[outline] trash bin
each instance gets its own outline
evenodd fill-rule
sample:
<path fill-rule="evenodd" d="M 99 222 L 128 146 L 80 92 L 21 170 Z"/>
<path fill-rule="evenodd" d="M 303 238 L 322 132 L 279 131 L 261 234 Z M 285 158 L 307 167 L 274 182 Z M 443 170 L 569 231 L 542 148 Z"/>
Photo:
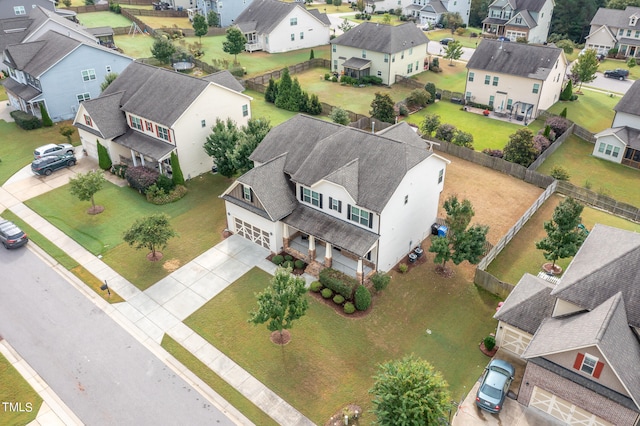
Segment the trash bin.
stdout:
<path fill-rule="evenodd" d="M 434 223 L 431 227 L 431 234 L 434 235 L 438 235 L 438 231 L 439 225 L 436 223 Z"/>
<path fill-rule="evenodd" d="M 440 237 L 446 237 L 448 229 L 447 226 L 443 225 L 439 226 L 437 234 Z"/>

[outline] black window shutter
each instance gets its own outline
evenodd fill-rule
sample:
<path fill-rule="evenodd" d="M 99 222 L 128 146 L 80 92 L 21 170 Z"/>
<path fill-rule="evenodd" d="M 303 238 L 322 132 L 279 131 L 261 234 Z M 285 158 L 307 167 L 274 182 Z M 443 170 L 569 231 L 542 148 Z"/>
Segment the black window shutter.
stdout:
<path fill-rule="evenodd" d="M 322 210 L 323 206 L 323 195 L 321 194 L 319 194 L 319 206 Z"/>
<path fill-rule="evenodd" d="M 333 201 L 332 197 L 329 197 L 329 209 L 332 209 L 333 208 L 333 204 L 332 201 Z"/>
<path fill-rule="evenodd" d="M 373 214 L 371 211 L 369 214 L 369 228 L 372 228 Z"/>
<path fill-rule="evenodd" d="M 347 219 L 350 220 L 351 218 L 351 205 L 348 204 L 347 209 Z"/>
<path fill-rule="evenodd" d="M 338 212 L 341 213 L 341 209 L 342 205 L 341 201 L 338 201 Z"/>
<path fill-rule="evenodd" d="M 303 201 L 304 201 L 304 190 L 302 186 L 300 186 L 300 200 Z"/>
<path fill-rule="evenodd" d="M 242 184 L 240 184 L 242 197 L 244 200 L 244 185 Z"/>
<path fill-rule="evenodd" d="M 250 187 L 249 194 L 249 201 L 252 202 L 253 200 L 253 191 Z"/>

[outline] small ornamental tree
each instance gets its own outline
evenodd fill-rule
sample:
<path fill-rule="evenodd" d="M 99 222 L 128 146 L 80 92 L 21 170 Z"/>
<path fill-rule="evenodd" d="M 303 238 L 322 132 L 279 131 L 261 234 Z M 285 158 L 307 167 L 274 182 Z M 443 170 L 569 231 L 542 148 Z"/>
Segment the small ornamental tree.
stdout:
<path fill-rule="evenodd" d="M 118 77 L 118 73 L 110 72 L 105 76 L 105 80 L 101 83 L 100 87 L 102 92 L 107 89 L 107 87 Z"/>
<path fill-rule="evenodd" d="M 275 101 L 277 97 L 278 90 L 278 86 L 276 82 L 271 78 L 270 77 L 269 82 L 267 88 L 265 92 L 265 101 L 271 103 L 275 103 Z"/>
<path fill-rule="evenodd" d="M 560 98 L 561 101 L 570 101 L 572 97 L 573 93 L 573 85 L 571 80 L 568 80 L 568 81 L 564 89 L 561 93 Z"/>
<path fill-rule="evenodd" d="M 504 149 L 504 159 L 507 161 L 522 165 L 522 166 L 527 167 L 535 160 L 537 153 L 533 140 L 533 134 L 529 128 L 521 128 L 513 134 L 509 136 L 509 141 Z"/>
<path fill-rule="evenodd" d="M 155 40 L 151 48 L 151 55 L 164 65 L 170 63 L 172 57 L 176 50 L 176 49 L 172 42 L 162 37 L 155 38 Z"/>
<path fill-rule="evenodd" d="M 382 291 L 383 290 L 387 287 L 390 282 L 391 278 L 390 276 L 382 272 L 377 272 L 371 277 L 371 281 L 376 292 Z"/>
<path fill-rule="evenodd" d="M 384 122 L 390 123 L 394 124 L 395 120 L 394 103 L 389 94 L 382 94 L 377 92 L 374 99 L 371 104 L 371 109 L 370 113 L 372 117 Z"/>
<path fill-rule="evenodd" d="M 250 313 L 248 322 L 256 325 L 267 323 L 268 330 L 272 332 L 278 332 L 280 337 L 279 341 L 284 344 L 283 331 L 291 328 L 294 321 L 304 316 L 308 308 L 308 301 L 304 294 L 307 292 L 305 280 L 301 277 L 292 275 L 289 269 L 278 268 L 268 287 L 262 293 L 256 294 L 258 306 L 256 310 Z"/>
<path fill-rule="evenodd" d="M 216 27 L 219 26 L 219 16 L 217 13 L 213 11 L 209 11 L 207 15 L 207 22 L 208 26 L 212 27 Z"/>
<path fill-rule="evenodd" d="M 339 107 L 334 107 L 331 112 L 329 116 L 330 119 L 335 123 L 346 125 L 350 123 L 350 119 L 348 113 L 343 109 Z"/>
<path fill-rule="evenodd" d="M 232 55 L 234 55 L 234 64 L 237 64 L 237 54 L 238 54 L 244 51 L 247 40 L 242 31 L 234 27 L 232 27 L 227 30 L 226 35 L 226 39 L 223 43 L 223 51 Z"/>
<path fill-rule="evenodd" d="M 457 145 L 468 148 L 473 149 L 473 143 L 474 139 L 472 134 L 464 131 L 458 130 L 455 134 L 451 142 Z"/>
<path fill-rule="evenodd" d="M 315 56 L 314 55 L 314 51 L 312 48 L 310 51 L 310 55 L 309 60 L 313 60 Z"/>
<path fill-rule="evenodd" d="M 64 125 L 59 129 L 60 134 L 66 138 L 68 143 L 71 144 L 71 138 L 74 134 L 76 130 L 77 129 L 73 126 L 68 125 Z"/>
<path fill-rule="evenodd" d="M 106 147 L 100 144 L 101 143 L 96 139 L 99 167 L 103 170 L 107 170 L 111 168 L 112 162 Z"/>
<path fill-rule="evenodd" d="M 420 131 L 425 135 L 430 136 L 439 128 L 440 124 L 440 116 L 436 114 L 426 114 L 423 120 L 420 125 Z"/>
<path fill-rule="evenodd" d="M 287 107 L 291 102 L 291 95 L 293 83 L 289 71 L 286 66 L 282 71 L 281 77 L 277 85 L 277 93 L 275 99 L 275 106 L 282 109 L 287 109 Z"/>
<path fill-rule="evenodd" d="M 599 64 L 596 56 L 597 52 L 593 49 L 587 49 L 583 54 L 578 56 L 578 59 L 574 63 L 572 67 L 572 73 L 575 73 L 579 83 L 578 91 L 580 90 L 583 83 L 589 83 L 595 79 Z"/>
<path fill-rule="evenodd" d="M 449 66 L 455 66 L 453 61 L 457 61 L 461 57 L 463 52 L 461 43 L 457 41 L 453 41 L 448 43 L 445 50 L 444 59 L 449 59 L 450 61 Z"/>
<path fill-rule="evenodd" d="M 222 176 L 229 177 L 233 176 L 236 171 L 233 162 L 232 154 L 241 136 L 235 122 L 229 118 L 226 122 L 217 117 L 216 122 L 212 129 L 212 133 L 208 136 L 204 146 L 206 153 L 213 158 L 219 172 Z"/>
<path fill-rule="evenodd" d="M 208 30 L 208 24 L 206 19 L 203 15 L 199 14 L 195 14 L 192 24 L 195 34 L 195 36 L 199 37 L 199 41 L 201 42 L 201 37 L 207 34 Z"/>
<path fill-rule="evenodd" d="M 102 171 L 98 170 L 94 171 L 90 171 L 84 174 L 77 174 L 76 177 L 70 179 L 69 183 L 70 185 L 70 193 L 75 196 L 81 201 L 91 201 L 92 207 L 88 209 L 87 214 L 100 214 L 104 209 L 104 207 L 95 205 L 94 196 L 103 186 L 106 181 Z"/>
<path fill-rule="evenodd" d="M 436 99 L 436 87 L 434 83 L 430 82 L 429 82 L 425 85 L 424 89 L 430 94 L 429 104 L 434 103 Z"/>
<path fill-rule="evenodd" d="M 441 140 L 441 141 L 452 142 L 454 137 L 458 130 L 454 125 L 445 123 L 438 126 L 436 130 L 435 138 Z"/>
<path fill-rule="evenodd" d="M 174 185 L 183 185 L 185 182 L 184 178 L 179 161 L 178 157 L 173 151 L 171 154 L 170 161 L 172 172 L 172 178 Z"/>
<path fill-rule="evenodd" d="M 148 257 L 149 261 L 155 261 L 160 259 L 162 255 L 156 251 L 164 249 L 171 238 L 179 235 L 173 230 L 169 221 L 169 216 L 163 213 L 161 214 L 156 214 L 139 219 L 124 233 L 123 240 L 130 246 L 135 246 L 136 249 L 146 248 L 152 251 Z"/>
<path fill-rule="evenodd" d="M 41 103 L 41 109 L 42 123 L 43 127 L 51 127 L 53 126 L 53 122 L 49 115 L 45 105 Z"/>

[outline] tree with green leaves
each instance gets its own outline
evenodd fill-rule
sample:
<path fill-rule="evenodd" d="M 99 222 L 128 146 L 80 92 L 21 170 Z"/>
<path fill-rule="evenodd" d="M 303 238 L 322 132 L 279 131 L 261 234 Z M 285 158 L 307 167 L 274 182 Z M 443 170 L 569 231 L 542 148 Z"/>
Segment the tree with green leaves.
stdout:
<path fill-rule="evenodd" d="M 178 156 L 176 155 L 175 151 L 171 151 L 170 161 L 172 173 L 172 178 L 174 185 L 184 185 L 185 181 L 181 168 Z"/>
<path fill-rule="evenodd" d="M 389 94 L 385 93 L 376 92 L 374 99 L 371 104 L 371 109 L 370 113 L 372 117 L 384 122 L 391 123 L 393 124 L 395 121 L 395 116 L 394 103 Z"/>
<path fill-rule="evenodd" d="M 291 102 L 291 92 L 293 83 L 287 66 L 282 71 L 281 77 L 277 84 L 277 94 L 274 102 L 276 107 L 283 109 L 287 109 L 287 107 Z"/>
<path fill-rule="evenodd" d="M 342 125 L 346 125 L 350 123 L 350 119 L 348 113 L 343 109 L 339 107 L 334 107 L 331 112 L 329 116 L 329 118 L 333 121 L 331 122 L 337 123 Z"/>
<path fill-rule="evenodd" d="M 430 363 L 413 355 L 409 355 L 400 360 L 388 361 L 379 365 L 374 378 L 374 385 L 368 392 L 373 395 L 373 412 L 377 419 L 376 425 L 385 426 L 435 425 L 446 423 L 452 405 L 448 385 L 442 376 Z"/>
<path fill-rule="evenodd" d="M 76 130 L 77 129 L 73 126 L 69 125 L 64 125 L 59 129 L 60 134 L 66 138 L 68 143 L 71 144 L 71 137 L 75 134 Z"/>
<path fill-rule="evenodd" d="M 53 122 L 48 113 L 46 106 L 42 102 L 41 106 L 41 110 L 42 122 L 43 127 L 51 127 L 53 126 Z"/>
<path fill-rule="evenodd" d="M 640 0 L 608 0 L 606 3 L 606 8 L 611 9 L 616 9 L 623 10 L 627 8 L 629 6 L 636 7 L 640 7 Z"/>
<path fill-rule="evenodd" d="M 425 85 L 424 89 L 430 94 L 429 104 L 431 104 L 435 102 L 436 98 L 436 94 L 437 90 L 435 84 L 431 82 L 429 82 Z"/>
<path fill-rule="evenodd" d="M 246 126 L 242 126 L 240 130 L 240 138 L 237 142 L 235 147 L 231 155 L 232 162 L 234 167 L 238 173 L 243 174 L 253 168 L 253 163 L 249 158 L 254 151 L 271 129 L 270 119 L 265 118 L 250 118 Z"/>
<path fill-rule="evenodd" d="M 118 77 L 118 73 L 110 72 L 105 76 L 105 80 L 102 82 L 100 86 L 101 92 L 104 92 L 109 85 Z"/>
<path fill-rule="evenodd" d="M 314 50 L 312 48 L 310 51 L 310 55 L 309 60 L 313 60 L 315 58 L 314 54 Z"/>
<path fill-rule="evenodd" d="M 268 85 L 265 91 L 265 101 L 269 103 L 275 103 L 276 97 L 277 99 L 278 88 L 277 83 L 272 79 L 274 78 L 270 78 L 268 84 Z"/>
<path fill-rule="evenodd" d="M 536 248 L 544 251 L 545 260 L 552 261 L 552 266 L 554 269 L 556 260 L 574 256 L 586 238 L 587 234 L 583 229 L 579 227 L 582 221 L 581 214 L 583 210 L 584 206 L 569 196 L 559 204 L 555 209 L 550 221 L 545 221 L 543 226 L 547 236 L 536 243 Z"/>
<path fill-rule="evenodd" d="M 489 0 L 472 0 L 471 2 L 469 16 L 469 27 L 480 28 L 482 27 L 482 21 L 488 16 L 489 4 L 493 1 Z"/>
<path fill-rule="evenodd" d="M 534 161 L 538 153 L 533 140 L 534 136 L 530 129 L 525 127 L 518 130 L 513 134 L 509 136 L 509 141 L 503 151 L 505 160 L 511 162 L 527 167 Z"/>
<path fill-rule="evenodd" d="M 147 248 L 152 252 L 146 257 L 151 261 L 158 261 L 162 256 L 157 250 L 163 250 L 167 245 L 169 240 L 174 237 L 178 236 L 171 226 L 168 214 L 161 213 L 152 215 L 136 220 L 132 226 L 124 233 L 123 240 L 130 246 L 135 246 L 136 249 Z"/>
<path fill-rule="evenodd" d="M 199 14 L 195 14 L 193 18 L 192 26 L 195 32 L 195 36 L 199 37 L 199 41 L 201 42 L 201 37 L 207 34 L 209 26 L 206 19 L 203 15 Z"/>
<path fill-rule="evenodd" d="M 306 106 L 304 102 L 303 92 L 297 78 L 293 78 L 289 94 L 288 101 L 283 108 L 289 111 L 296 112 L 303 110 Z"/>
<path fill-rule="evenodd" d="M 171 58 L 175 52 L 176 49 L 172 42 L 162 37 L 157 37 L 154 42 L 151 48 L 151 52 L 152 56 L 158 60 L 161 64 L 167 64 L 171 62 Z"/>
<path fill-rule="evenodd" d="M 457 41 L 453 41 L 448 43 L 445 49 L 444 59 L 449 59 L 450 61 L 449 66 L 455 66 L 454 61 L 458 60 L 462 55 L 463 52 L 461 43 Z"/>
<path fill-rule="evenodd" d="M 604 0 L 566 0 L 557 2 L 554 7 L 549 34 L 562 34 L 578 44 L 584 36 L 583 29 L 589 28 L 591 20 L 599 8 L 604 5 Z"/>
<path fill-rule="evenodd" d="M 365 0 L 357 0 L 356 3 L 356 8 L 360 13 L 364 12 L 366 7 L 366 3 Z"/>
<path fill-rule="evenodd" d="M 474 138 L 472 134 L 470 133 L 459 130 L 457 130 L 451 142 L 456 145 L 468 148 L 473 149 L 473 144 Z"/>
<path fill-rule="evenodd" d="M 258 307 L 250 315 L 248 322 L 255 325 L 267 323 L 267 329 L 272 332 L 278 332 L 280 337 L 279 342 L 284 343 L 283 330 L 288 330 L 293 326 L 293 322 L 304 316 L 309 306 L 305 294 L 307 292 L 305 280 L 301 277 L 292 275 L 290 269 L 278 268 L 268 287 L 262 292 L 256 295 Z"/>
<path fill-rule="evenodd" d="M 354 27 L 354 25 L 349 22 L 345 17 L 340 25 L 338 25 L 338 29 L 340 29 L 343 33 L 348 31 Z"/>
<path fill-rule="evenodd" d="M 391 15 L 389 13 L 385 13 L 383 16 L 383 18 L 382 22 L 387 25 L 391 24 Z"/>
<path fill-rule="evenodd" d="M 214 11 L 209 11 L 207 15 L 207 23 L 209 27 L 218 27 L 219 25 L 219 15 Z"/>
<path fill-rule="evenodd" d="M 81 201 L 91 201 L 92 206 L 87 211 L 87 213 L 92 215 L 101 213 L 104 209 L 104 207 L 95 205 L 94 196 L 103 186 L 106 180 L 102 171 L 98 170 L 94 170 L 83 174 L 78 174 L 69 180 L 70 188 L 70 193 Z"/>
<path fill-rule="evenodd" d="M 111 168 L 112 162 L 109 154 L 106 148 L 97 140 L 96 141 L 97 150 L 98 156 L 98 161 L 99 167 L 103 170 L 107 170 Z"/>
<path fill-rule="evenodd" d="M 568 81 L 565 87 L 561 93 L 560 98 L 561 101 L 570 101 L 573 95 L 573 85 L 571 80 L 568 80 Z"/>
<path fill-rule="evenodd" d="M 223 43 L 223 51 L 230 54 L 234 55 L 234 64 L 237 64 L 237 55 L 244 51 L 247 40 L 242 31 L 234 27 L 232 27 L 227 30 L 226 35 L 226 39 Z"/>
<path fill-rule="evenodd" d="M 217 117 L 216 122 L 212 129 L 212 133 L 208 136 L 204 146 L 205 152 L 213 158 L 220 174 L 228 178 L 232 177 L 236 172 L 232 155 L 238 142 L 241 137 L 239 130 L 235 122 L 229 118 L 225 122 Z"/>
<path fill-rule="evenodd" d="M 583 83 L 589 83 L 595 79 L 599 64 L 596 55 L 596 51 L 593 49 L 588 49 L 581 55 L 579 55 L 577 60 L 573 64 L 572 69 L 572 73 L 575 73 L 579 82 L 578 90 L 580 90 Z"/>
<path fill-rule="evenodd" d="M 451 30 L 452 34 L 457 28 L 463 26 L 464 22 L 459 12 L 450 12 L 448 13 L 444 13 L 441 18 L 441 23 L 447 28 Z"/>
<path fill-rule="evenodd" d="M 429 113 L 425 115 L 423 120 L 420 125 L 420 130 L 422 134 L 430 137 L 439 127 L 441 123 L 440 120 L 440 116 L 437 114 Z"/>
<path fill-rule="evenodd" d="M 446 262 L 452 260 L 457 266 L 465 260 L 472 264 L 477 264 L 480 260 L 484 252 L 484 248 L 486 241 L 486 237 L 489 228 L 485 225 L 477 225 L 469 226 L 471 220 L 475 214 L 473 207 L 470 201 L 465 198 L 461 203 L 454 194 L 445 201 L 443 206 L 447 214 L 445 222 L 448 228 L 446 236 L 437 236 L 433 237 L 429 251 L 435 254 L 434 263 L 441 264 L 439 267 L 442 272 L 446 272 Z"/>

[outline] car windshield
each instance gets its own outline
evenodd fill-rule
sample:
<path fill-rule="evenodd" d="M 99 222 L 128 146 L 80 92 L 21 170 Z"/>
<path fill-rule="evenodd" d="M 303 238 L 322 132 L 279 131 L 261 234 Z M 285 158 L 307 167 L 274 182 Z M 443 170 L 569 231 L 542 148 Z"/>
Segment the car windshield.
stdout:
<path fill-rule="evenodd" d="M 481 387 L 481 393 L 482 393 L 487 396 L 494 399 L 500 399 L 501 395 L 501 390 L 493 387 L 486 383 Z"/>

